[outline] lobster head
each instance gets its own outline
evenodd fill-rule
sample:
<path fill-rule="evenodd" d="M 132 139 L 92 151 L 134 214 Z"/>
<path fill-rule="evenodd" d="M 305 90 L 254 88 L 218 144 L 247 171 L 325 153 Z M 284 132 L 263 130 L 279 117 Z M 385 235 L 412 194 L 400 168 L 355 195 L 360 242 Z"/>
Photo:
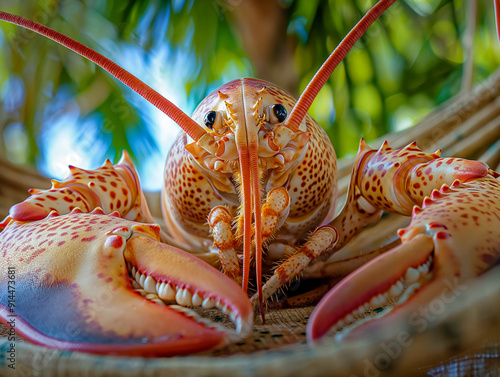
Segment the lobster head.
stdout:
<path fill-rule="evenodd" d="M 202 126 L 214 141 L 208 145 L 200 146 L 194 142 L 185 147 L 204 168 L 217 172 L 233 174 L 239 172 L 242 158 L 248 159 L 248 153 L 255 153 L 259 168 L 266 170 L 290 165 L 301 153 L 310 135 L 307 131 L 305 119 L 295 131 L 285 123 L 288 114 L 293 108 L 296 102 L 292 96 L 282 89 L 271 83 L 257 79 L 245 78 L 232 81 L 221 86 L 206 97 L 199 105 L 191 117 Z"/>

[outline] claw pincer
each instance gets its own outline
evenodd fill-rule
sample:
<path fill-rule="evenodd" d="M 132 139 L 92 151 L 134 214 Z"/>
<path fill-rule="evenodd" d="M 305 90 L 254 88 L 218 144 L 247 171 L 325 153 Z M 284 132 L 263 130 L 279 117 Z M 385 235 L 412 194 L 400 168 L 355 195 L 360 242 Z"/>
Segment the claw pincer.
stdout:
<path fill-rule="evenodd" d="M 409 226 L 398 231 L 402 243 L 369 262 L 351 274 L 332 289 L 317 306 L 308 325 L 308 338 L 313 341 L 333 331 L 337 337 L 370 336 L 375 331 L 381 332 L 399 320 L 411 320 L 412 314 L 455 286 L 481 274 L 500 261 L 500 182 L 497 177 L 484 163 L 456 158 L 439 158 L 439 153 L 425 154 L 413 144 L 401 149 L 392 149 L 385 142 L 379 151 L 368 151 L 362 141 L 360 162 L 354 172 L 357 178 L 357 189 L 363 198 L 373 207 L 403 214 L 412 214 L 412 220 Z M 389 182 L 383 180 L 384 176 L 389 178 Z"/>
<path fill-rule="evenodd" d="M 189 353 L 207 349 L 223 344 L 231 335 L 205 325 L 203 319 L 194 319 L 192 314 L 169 304 L 210 307 L 217 306 L 232 318 L 240 335 L 244 335 L 251 326 L 252 314 L 249 301 L 238 286 L 215 269 L 188 253 L 159 242 L 159 229 L 157 225 L 135 223 L 121 218 L 117 213 L 106 215 L 99 209 L 88 214 L 75 209 L 68 215 L 57 215 L 54 211 L 44 219 L 32 222 L 11 220 L 0 235 L 1 271 L 15 271 L 15 302 L 7 294 L 7 274 L 1 274 L 0 282 L 0 321 L 7 323 L 12 314 L 16 314 L 16 331 L 31 342 L 54 348 L 87 352 L 144 355 L 169 355 Z"/>

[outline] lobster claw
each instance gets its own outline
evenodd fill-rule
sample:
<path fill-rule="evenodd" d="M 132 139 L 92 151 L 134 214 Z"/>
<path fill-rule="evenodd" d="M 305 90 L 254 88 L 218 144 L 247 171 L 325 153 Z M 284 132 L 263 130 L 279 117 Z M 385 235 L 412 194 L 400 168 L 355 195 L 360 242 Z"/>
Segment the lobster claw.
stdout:
<path fill-rule="evenodd" d="M 375 320 L 380 316 L 397 311 L 401 312 L 404 306 L 394 308 L 390 306 L 402 295 L 404 288 L 411 284 L 404 278 L 416 279 L 412 283 L 417 283 L 417 278 L 422 278 L 426 283 L 430 276 L 420 277 L 419 272 L 423 270 L 422 266 L 426 266 L 428 272 L 430 266 L 434 264 L 433 255 L 433 243 L 431 238 L 421 235 L 407 243 L 403 244 L 364 265 L 347 278 L 342 281 L 325 295 L 313 312 L 308 324 L 307 333 L 309 341 L 315 342 L 329 332 L 335 331 L 338 338 L 355 334 L 357 330 L 366 336 L 366 328 L 371 322 L 380 325 L 380 320 Z M 410 302 L 412 309 L 417 302 L 422 305 L 422 301 L 413 296 Z M 433 283 L 425 287 L 434 291 Z M 420 290 L 420 286 L 405 294 L 410 295 L 415 289 Z"/>
<path fill-rule="evenodd" d="M 324 296 L 311 315 L 307 330 L 309 340 L 313 342 L 333 331 L 337 339 L 364 337 L 372 339 L 383 336 L 393 329 L 395 323 L 408 323 L 419 332 L 418 317 L 425 313 L 433 303 L 448 304 L 466 288 L 467 281 L 485 272 L 500 261 L 500 234 L 498 230 L 498 212 L 500 208 L 500 182 L 491 175 L 460 182 L 457 178 L 450 186 L 444 185 L 438 190 L 433 190 L 430 196 L 425 197 L 421 207 L 415 206 L 412 212 L 412 220 L 409 226 L 398 231 L 402 244 L 374 259 L 349 275 Z M 489 170 L 482 169 L 480 164 L 468 164 L 481 168 L 480 172 Z"/>
<path fill-rule="evenodd" d="M 15 307 L 9 299 L 7 275 L 0 277 L 0 319 L 7 324 L 13 313 L 17 314 L 16 331 L 34 343 L 54 348 L 95 353 L 113 353 L 123 355 L 175 355 L 195 352 L 221 345 L 235 337 L 244 337 L 251 327 L 252 313 L 248 298 L 237 285 L 214 268 L 185 252 L 159 242 L 159 226 L 136 223 L 119 218 L 117 214 L 105 215 L 100 212 L 84 213 L 73 211 L 67 215 L 49 215 L 46 219 L 35 222 L 13 222 L 0 234 L 0 250 L 5 256 L 0 262 L 1 268 L 15 274 Z M 207 326 L 205 319 L 197 318 L 185 308 L 167 304 L 177 302 L 183 306 L 217 306 L 230 316 L 236 325 L 237 334 Z M 46 238 L 40 242 L 34 235 L 43 230 Z"/>

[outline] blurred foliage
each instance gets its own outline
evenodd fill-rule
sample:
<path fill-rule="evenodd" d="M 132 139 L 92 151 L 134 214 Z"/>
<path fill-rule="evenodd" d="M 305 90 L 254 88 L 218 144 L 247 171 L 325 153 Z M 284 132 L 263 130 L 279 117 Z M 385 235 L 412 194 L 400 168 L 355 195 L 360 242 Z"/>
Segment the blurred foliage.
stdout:
<path fill-rule="evenodd" d="M 339 42 L 375 1 L 369 0 L 179 0 L 172 1 L 100 0 L 48 0 L 15 2 L 0 0 L 0 9 L 43 23 L 103 53 L 167 96 L 174 94 L 179 104 L 188 114 L 206 94 L 225 82 L 244 76 L 254 76 L 272 81 L 298 96 L 319 67 Z M 154 152 L 165 155 L 165 141 L 159 140 L 156 110 L 100 69 L 53 42 L 5 22 L 0 22 L 0 108 L 0 153 L 17 162 L 47 164 L 48 155 L 58 158 L 51 140 L 58 134 L 69 133 L 60 143 L 79 141 L 78 146 L 69 147 L 72 152 L 102 158 L 116 159 L 122 149 L 129 149 L 139 161 Z M 339 156 L 355 153 L 361 137 L 371 140 L 386 133 L 412 125 L 445 100 L 458 93 L 462 86 L 465 55 L 462 41 L 466 32 L 468 0 L 399 0 L 377 21 L 337 69 L 309 111 L 329 134 Z M 493 0 L 477 1 L 477 24 L 473 31 L 473 83 L 481 81 L 495 70 L 500 60 L 500 50 L 494 27 Z M 259 31 L 268 33 L 269 38 L 260 38 Z"/>

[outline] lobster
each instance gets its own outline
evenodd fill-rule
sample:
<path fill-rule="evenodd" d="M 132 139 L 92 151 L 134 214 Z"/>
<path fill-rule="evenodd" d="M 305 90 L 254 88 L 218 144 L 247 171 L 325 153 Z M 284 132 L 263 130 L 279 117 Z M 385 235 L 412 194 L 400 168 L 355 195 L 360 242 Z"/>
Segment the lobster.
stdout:
<path fill-rule="evenodd" d="M 297 102 L 287 93 L 270 83 L 254 79 L 236 80 L 220 87 L 202 101 L 191 118 L 154 90 L 103 56 L 75 41 L 40 24 L 2 12 L 0 18 L 27 28 L 52 39 L 89 59 L 99 65 L 160 109 L 179 125 L 183 130 L 168 157 L 165 167 L 165 185 L 162 197 L 162 208 L 167 227 L 174 240 L 188 250 L 208 251 L 207 242 L 213 239 L 212 249 L 220 255 L 221 263 L 227 274 L 242 282 L 243 291 L 247 291 L 250 274 L 250 262 L 254 258 L 257 292 L 253 302 L 259 301 L 262 313 L 263 300 L 269 297 L 286 282 L 294 278 L 313 259 L 326 252 L 336 242 L 338 235 L 333 227 L 326 225 L 318 227 L 334 209 L 336 202 L 336 156 L 332 145 L 323 129 L 306 113 L 316 95 L 339 63 L 364 32 L 395 0 L 384 0 L 376 4 L 353 29 L 320 69 Z M 292 260 L 285 261 L 262 289 L 262 252 L 264 242 L 269 253 L 279 260 L 293 253 Z M 28 204 L 21 204 L 14 207 L 9 217 L 16 219 L 17 212 Z M 316 181 L 307 182 L 307 174 L 317 175 Z M 305 234 L 314 231 L 306 243 L 302 242 Z M 266 193 L 266 201 L 262 205 L 261 190 Z M 239 267 L 240 253 L 243 260 L 241 273 Z M 204 226 L 208 219 L 211 229 Z M 242 253 L 234 248 L 241 245 Z M 135 197 L 142 198 L 138 191 Z M 66 187 L 64 181 L 59 187 Z M 27 201 L 37 201 L 35 197 Z"/>
<path fill-rule="evenodd" d="M 250 264 L 255 263 L 256 294 L 252 297 L 253 306 L 259 308 L 264 319 L 264 301 L 297 276 L 314 261 L 326 258 L 345 244 L 358 229 L 379 219 L 383 210 L 392 210 L 391 199 L 375 198 L 362 181 L 369 154 L 363 150 L 358 160 L 362 167 L 354 172 L 346 206 L 338 218 L 328 221 L 329 215 L 334 212 L 337 194 L 336 180 L 337 170 L 335 152 L 324 131 L 307 113 L 313 100 L 333 71 L 359 37 L 396 0 L 380 0 L 363 18 L 346 37 L 321 68 L 297 101 L 273 84 L 258 79 L 243 79 L 229 82 L 208 95 L 190 117 L 151 88 L 103 56 L 73 40 L 40 24 L 0 11 L 0 18 L 35 31 L 52 39 L 95 62 L 168 115 L 183 129 L 167 158 L 165 166 L 165 182 L 162 194 L 162 209 L 168 233 L 164 238 L 206 260 L 213 260 L 209 256 L 215 255 L 226 276 L 242 285 L 242 296 L 249 290 Z M 3 224 L 2 238 L 10 228 L 16 229 L 23 222 L 51 221 L 52 215 L 45 219 L 40 218 L 50 210 L 50 197 L 69 198 L 69 192 L 85 201 L 88 212 L 100 201 L 108 204 L 107 210 L 119 209 L 127 216 L 123 200 L 116 195 L 117 190 L 133 190 L 133 195 L 138 201 L 132 213 L 143 221 L 151 221 L 138 181 L 122 179 L 124 186 L 112 187 L 117 181 L 113 179 L 106 180 L 103 169 L 95 172 L 86 172 L 83 182 L 75 183 L 73 175 L 47 192 L 36 192 L 25 202 L 14 207 Z M 381 175 L 377 181 L 387 195 L 393 182 L 399 187 L 408 182 L 399 180 L 406 175 L 398 169 L 392 177 Z M 270 260 L 285 260 L 273 272 L 271 277 L 262 285 L 264 250 Z M 387 154 L 392 153 L 413 163 L 420 161 L 423 152 L 408 153 L 412 146 L 404 152 L 383 150 Z M 178 303 L 187 305 L 200 300 L 188 292 L 179 295 Z M 64 215 L 73 205 L 64 204 L 56 208 L 62 219 L 69 222 L 75 214 Z M 327 305 L 319 305 L 325 307 L 312 322 L 323 321 L 328 328 L 330 321 L 323 318 L 332 310 Z M 100 196 L 87 193 L 92 183 L 101 188 Z M 243 309 L 239 309 L 236 316 L 248 323 L 249 314 Z M 484 167 L 479 170 L 482 177 L 472 177 L 478 180 L 494 174 Z M 139 277 L 137 289 L 146 291 L 146 278 Z M 160 269 L 169 269 L 166 262 Z M 404 163 L 405 169 L 413 165 Z"/>

